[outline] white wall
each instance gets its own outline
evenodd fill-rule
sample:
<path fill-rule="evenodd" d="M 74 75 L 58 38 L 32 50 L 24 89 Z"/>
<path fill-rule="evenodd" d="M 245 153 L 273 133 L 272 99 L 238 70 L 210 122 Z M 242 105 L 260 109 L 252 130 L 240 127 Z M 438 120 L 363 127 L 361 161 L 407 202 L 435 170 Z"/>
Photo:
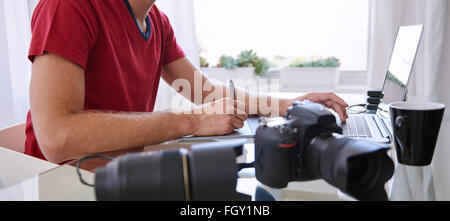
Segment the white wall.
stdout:
<path fill-rule="evenodd" d="M 195 28 L 195 22 L 193 2 L 192 0 L 166 0 L 162 1 L 157 1 L 156 4 L 169 18 L 174 30 L 177 41 L 193 64 L 199 67 L 199 56 L 198 45 Z M 154 111 L 158 111 L 170 109 L 172 99 L 177 93 L 161 79 Z M 189 103 L 187 100 L 185 102 Z"/>
<path fill-rule="evenodd" d="M 28 91 L 31 74 L 31 64 L 27 59 L 29 44 L 31 37 L 31 27 L 30 29 L 31 13 L 39 0 L 0 0 L 0 106 L 0 128 L 13 124 L 25 121 L 29 106 L 29 98 Z"/>
<path fill-rule="evenodd" d="M 6 23 L 5 16 L 3 16 L 4 9 L 5 9 L 3 1 L 0 1 L 0 128 L 6 127 L 6 126 L 14 123 L 13 110 L 13 96 L 12 92 L 10 72 L 9 63 L 9 55 L 8 42 L 6 30 Z"/>

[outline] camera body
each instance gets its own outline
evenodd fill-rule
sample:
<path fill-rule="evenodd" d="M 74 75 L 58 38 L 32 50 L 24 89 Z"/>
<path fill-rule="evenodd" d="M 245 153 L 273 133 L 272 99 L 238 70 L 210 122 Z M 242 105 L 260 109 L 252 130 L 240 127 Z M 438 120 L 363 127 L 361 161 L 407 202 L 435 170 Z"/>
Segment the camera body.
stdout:
<path fill-rule="evenodd" d="M 258 179 L 263 180 L 266 185 L 277 188 L 285 188 L 290 181 L 305 181 L 319 179 L 319 175 L 307 170 L 309 160 L 305 158 L 307 147 L 313 138 L 317 136 L 328 136 L 333 133 L 341 133 L 342 129 L 337 126 L 335 117 L 322 105 L 305 101 L 307 102 L 297 102 L 288 110 L 285 118 L 270 122 L 258 128 L 255 139 L 255 159 L 260 159 L 255 161 L 256 173 Z M 273 179 L 274 174 L 277 174 L 278 179 Z"/>
<path fill-rule="evenodd" d="M 322 178 L 342 191 L 360 200 L 387 200 L 387 196 L 383 185 L 393 176 L 394 164 L 386 152 L 390 147 L 385 144 L 379 144 L 351 139 L 341 136 L 342 130 L 337 124 L 335 116 L 322 105 L 306 101 L 297 101 L 288 111 L 284 118 L 265 123 L 258 128 L 255 139 L 255 170 L 257 179 L 265 185 L 275 188 L 284 188 L 292 181 L 308 181 Z"/>

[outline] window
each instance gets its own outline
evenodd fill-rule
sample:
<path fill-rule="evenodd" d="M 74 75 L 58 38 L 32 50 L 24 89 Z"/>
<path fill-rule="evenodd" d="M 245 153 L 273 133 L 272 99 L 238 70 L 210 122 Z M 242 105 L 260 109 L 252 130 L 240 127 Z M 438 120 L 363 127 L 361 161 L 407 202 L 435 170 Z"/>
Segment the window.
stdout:
<path fill-rule="evenodd" d="M 262 56 L 271 60 L 282 57 L 287 58 L 307 58 L 336 56 L 342 61 L 341 70 L 366 70 L 367 66 L 369 11 L 369 0 L 278 0 L 274 1 L 264 0 L 194 0 L 195 8 L 197 34 L 201 50 L 200 55 L 208 60 L 213 65 L 217 64 L 220 56 L 224 54 L 232 56 L 236 56 L 241 50 L 252 49 Z"/>

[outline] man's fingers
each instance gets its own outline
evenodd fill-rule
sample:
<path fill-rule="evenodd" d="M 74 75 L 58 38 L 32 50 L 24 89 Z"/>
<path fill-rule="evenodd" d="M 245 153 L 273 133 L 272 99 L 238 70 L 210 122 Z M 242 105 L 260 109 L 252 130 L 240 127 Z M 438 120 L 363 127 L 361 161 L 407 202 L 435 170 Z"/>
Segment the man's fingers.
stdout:
<path fill-rule="evenodd" d="M 235 117 L 242 121 L 243 121 L 247 120 L 248 116 L 245 114 L 239 114 L 235 115 Z"/>
<path fill-rule="evenodd" d="M 348 115 L 347 115 L 345 107 L 344 107 L 337 103 L 333 102 L 331 105 L 331 108 L 338 113 L 339 116 L 341 121 L 345 123 L 347 118 L 348 118 Z"/>
<path fill-rule="evenodd" d="M 341 98 L 335 94 L 333 93 L 311 93 L 301 98 L 301 100 L 305 100 L 304 99 L 319 103 L 325 106 L 334 110 L 339 116 L 342 122 L 346 122 L 346 120 L 348 116 L 346 109 L 349 105 Z"/>
<path fill-rule="evenodd" d="M 325 103 L 328 108 L 331 108 L 338 113 L 342 122 L 346 122 L 347 117 L 348 119 L 348 114 L 346 110 L 346 107 L 350 106 L 341 98 L 335 94 L 333 93 L 328 93 L 326 97 L 327 101 Z"/>
<path fill-rule="evenodd" d="M 339 103 L 337 104 L 341 105 L 345 107 L 348 107 L 348 104 L 341 98 L 335 94 L 330 92 L 331 93 L 312 93 L 302 97 L 301 98 L 300 100 L 305 100 L 303 99 L 309 100 L 313 102 L 317 102 L 325 105 L 328 101 Z"/>
<path fill-rule="evenodd" d="M 244 124 L 245 123 L 241 120 L 235 117 L 234 117 L 231 122 L 233 127 L 236 129 L 238 129 L 243 128 Z"/>
<path fill-rule="evenodd" d="M 335 94 L 333 93 L 328 93 L 327 95 L 327 99 L 337 103 L 342 106 L 347 107 L 348 107 L 348 104 L 341 98 Z"/>

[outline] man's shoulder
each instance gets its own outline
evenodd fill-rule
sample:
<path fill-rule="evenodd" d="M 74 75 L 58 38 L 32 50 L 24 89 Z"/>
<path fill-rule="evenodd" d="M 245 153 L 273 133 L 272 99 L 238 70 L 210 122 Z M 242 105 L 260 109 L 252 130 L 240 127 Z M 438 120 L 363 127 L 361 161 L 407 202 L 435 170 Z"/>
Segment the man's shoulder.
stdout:
<path fill-rule="evenodd" d="M 64 15 L 65 14 L 69 16 L 72 15 L 77 15 L 81 16 L 90 15 L 95 15 L 94 4 L 95 0 L 40 0 L 35 10 L 34 14 L 53 15 L 57 13 Z"/>
<path fill-rule="evenodd" d="M 156 18 L 159 23 L 160 23 L 161 27 L 165 29 L 169 29 L 171 28 L 171 24 L 167 15 L 160 9 L 155 5 L 154 5 L 151 10 L 150 12 L 150 16 L 155 19 Z"/>
<path fill-rule="evenodd" d="M 39 3 L 39 5 L 44 6 L 59 6 L 56 8 L 84 8 L 89 7 L 87 8 L 92 8 L 93 2 L 97 1 L 95 0 L 40 0 Z"/>
<path fill-rule="evenodd" d="M 159 9 L 160 8 L 156 5 L 153 5 L 150 11 L 150 14 L 153 15 L 161 16 L 165 14 Z"/>

